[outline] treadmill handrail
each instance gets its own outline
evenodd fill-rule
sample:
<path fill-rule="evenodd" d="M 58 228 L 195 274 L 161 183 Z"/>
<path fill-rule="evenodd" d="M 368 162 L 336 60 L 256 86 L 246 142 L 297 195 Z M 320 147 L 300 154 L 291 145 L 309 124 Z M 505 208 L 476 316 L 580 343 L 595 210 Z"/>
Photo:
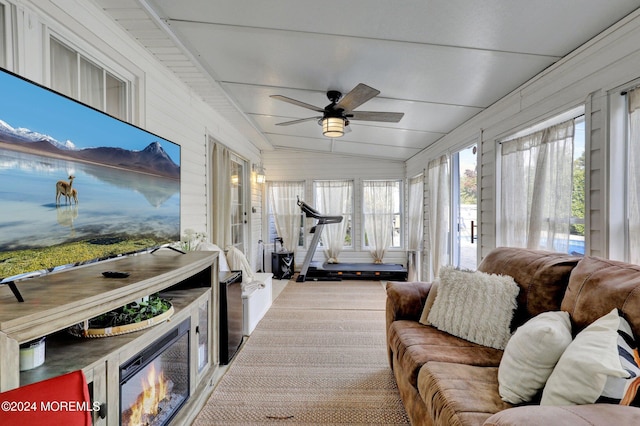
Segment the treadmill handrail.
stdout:
<path fill-rule="evenodd" d="M 343 220 L 343 216 L 333 216 L 323 215 L 316 210 L 312 207 L 303 201 L 298 199 L 297 203 L 301 208 L 301 209 L 305 214 L 306 217 L 310 217 L 318 220 L 318 224 L 326 224 L 339 223 Z"/>

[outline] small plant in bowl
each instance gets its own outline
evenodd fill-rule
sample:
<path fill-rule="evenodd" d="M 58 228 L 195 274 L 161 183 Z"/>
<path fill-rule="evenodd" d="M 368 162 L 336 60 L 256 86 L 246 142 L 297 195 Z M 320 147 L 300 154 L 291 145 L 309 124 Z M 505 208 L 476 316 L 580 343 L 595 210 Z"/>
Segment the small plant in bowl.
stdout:
<path fill-rule="evenodd" d="M 81 324 L 77 324 L 69 329 L 70 333 L 77 336 L 86 337 L 104 337 L 133 332 L 155 325 L 169 318 L 173 313 L 173 306 L 169 301 L 156 294 L 151 296 L 145 301 L 135 301 L 114 310 L 105 313 L 90 319 Z"/>

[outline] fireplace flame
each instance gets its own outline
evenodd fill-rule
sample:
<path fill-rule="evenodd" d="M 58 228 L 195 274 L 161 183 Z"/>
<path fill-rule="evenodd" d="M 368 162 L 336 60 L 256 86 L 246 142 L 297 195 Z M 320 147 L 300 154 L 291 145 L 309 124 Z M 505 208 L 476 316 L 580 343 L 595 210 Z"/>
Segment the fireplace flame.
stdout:
<path fill-rule="evenodd" d="M 161 402 L 167 397 L 168 391 L 168 382 L 165 378 L 164 373 L 161 369 L 160 374 L 156 374 L 155 363 L 152 363 L 147 376 L 142 378 L 142 387 L 143 391 L 138 397 L 136 401 L 131 408 L 131 414 L 129 421 L 129 425 L 140 425 L 145 424 L 146 419 L 152 418 L 156 416 Z"/>

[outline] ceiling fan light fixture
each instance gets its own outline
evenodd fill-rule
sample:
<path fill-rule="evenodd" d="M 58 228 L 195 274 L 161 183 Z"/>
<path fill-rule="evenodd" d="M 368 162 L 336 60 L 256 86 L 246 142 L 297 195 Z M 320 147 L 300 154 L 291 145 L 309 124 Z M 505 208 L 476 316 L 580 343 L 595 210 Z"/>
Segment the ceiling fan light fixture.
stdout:
<path fill-rule="evenodd" d="M 335 138 L 340 137 L 344 135 L 345 120 L 341 117 L 326 117 L 322 119 L 323 135 L 330 138 Z"/>

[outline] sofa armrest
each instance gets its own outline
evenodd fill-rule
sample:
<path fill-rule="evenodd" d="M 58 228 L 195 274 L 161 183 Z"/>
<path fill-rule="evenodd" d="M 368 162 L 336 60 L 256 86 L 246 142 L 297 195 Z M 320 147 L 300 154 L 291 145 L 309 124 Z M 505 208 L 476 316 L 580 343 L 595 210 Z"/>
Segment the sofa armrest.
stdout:
<path fill-rule="evenodd" d="M 484 422 L 484 426 L 530 426 L 553 425 L 583 425 L 587 426 L 602 425 L 625 425 L 640 424 L 640 408 L 610 404 L 590 404 L 586 405 L 566 406 L 524 406 L 507 409 L 494 414 Z"/>
<path fill-rule="evenodd" d="M 403 282 L 389 281 L 386 286 L 387 300 L 386 305 L 387 327 L 395 320 L 410 320 L 419 321 L 427 296 L 431 287 L 431 282 Z"/>

